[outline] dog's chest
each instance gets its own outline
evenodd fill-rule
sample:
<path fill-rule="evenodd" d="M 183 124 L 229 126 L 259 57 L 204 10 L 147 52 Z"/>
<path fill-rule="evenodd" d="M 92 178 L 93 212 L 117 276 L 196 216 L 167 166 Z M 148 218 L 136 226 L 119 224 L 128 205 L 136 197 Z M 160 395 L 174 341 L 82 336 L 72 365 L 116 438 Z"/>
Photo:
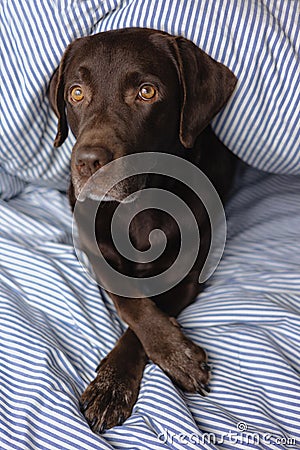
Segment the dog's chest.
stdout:
<path fill-rule="evenodd" d="M 99 225 L 96 230 L 98 243 L 100 250 L 107 261 L 113 266 L 125 274 L 137 277 L 142 277 L 153 276 L 167 269 L 173 262 L 177 255 L 180 244 L 180 234 L 175 222 L 167 214 L 150 209 L 136 215 L 129 224 L 126 220 L 122 221 L 122 217 L 112 231 L 110 220 L 99 220 Z M 122 251 L 117 247 L 119 242 Z"/>

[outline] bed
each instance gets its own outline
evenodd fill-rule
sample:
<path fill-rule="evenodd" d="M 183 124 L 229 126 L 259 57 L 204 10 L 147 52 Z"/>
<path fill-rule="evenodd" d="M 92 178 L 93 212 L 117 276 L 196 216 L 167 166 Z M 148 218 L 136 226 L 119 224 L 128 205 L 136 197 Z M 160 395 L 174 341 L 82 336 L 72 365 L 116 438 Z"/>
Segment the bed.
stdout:
<path fill-rule="evenodd" d="M 156 2 L 133 0 L 54 1 L 16 0 L 1 4 L 2 64 L 0 179 L 0 450 L 200 449 L 300 449 L 300 443 L 300 164 L 300 65 L 299 56 L 300 14 L 298 1 L 192 1 Z M 56 121 L 46 97 L 47 86 L 66 46 L 76 37 L 127 26 L 151 27 L 182 35 L 192 40 L 212 56 L 230 67 L 240 80 L 235 94 L 213 123 L 215 133 L 248 165 L 241 169 L 236 178 L 231 198 L 226 207 L 228 233 L 224 255 L 217 269 L 196 301 L 182 312 L 178 319 L 186 335 L 207 350 L 212 368 L 211 393 L 205 396 L 184 393 L 151 361 L 146 366 L 138 399 L 131 416 L 124 424 L 97 435 L 91 431 L 78 406 L 79 396 L 94 377 L 97 364 L 112 348 L 126 326 L 118 317 L 112 302 L 87 275 L 74 250 L 72 236 L 72 217 L 65 192 L 69 177 L 68 163 L 73 142 L 72 135 L 61 148 L 53 149 Z"/>

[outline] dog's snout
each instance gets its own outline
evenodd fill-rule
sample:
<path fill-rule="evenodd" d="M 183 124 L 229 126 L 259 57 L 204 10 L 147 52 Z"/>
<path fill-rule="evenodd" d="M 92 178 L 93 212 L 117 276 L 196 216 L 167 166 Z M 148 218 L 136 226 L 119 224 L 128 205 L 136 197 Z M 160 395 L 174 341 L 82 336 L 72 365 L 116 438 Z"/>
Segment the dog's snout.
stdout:
<path fill-rule="evenodd" d="M 93 174 L 100 168 L 109 163 L 113 158 L 112 152 L 109 150 L 102 147 L 95 147 L 85 146 L 77 149 L 75 163 L 79 172 L 81 176 L 89 176 Z"/>

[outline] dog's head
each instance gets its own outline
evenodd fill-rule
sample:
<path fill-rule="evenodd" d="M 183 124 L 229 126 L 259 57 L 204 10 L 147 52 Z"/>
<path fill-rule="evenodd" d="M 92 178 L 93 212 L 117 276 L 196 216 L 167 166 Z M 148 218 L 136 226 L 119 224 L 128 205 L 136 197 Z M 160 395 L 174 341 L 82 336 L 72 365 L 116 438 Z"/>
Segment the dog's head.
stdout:
<path fill-rule="evenodd" d="M 181 37 L 175 37 L 159 31 L 135 28 L 107 32 L 78 39 L 69 45 L 64 54 L 59 67 L 52 77 L 49 90 L 49 96 L 51 104 L 58 117 L 58 130 L 54 145 L 59 147 L 68 135 L 68 123 L 77 140 L 72 152 L 71 163 L 72 180 L 77 197 L 86 181 L 100 168 L 112 161 L 125 155 L 148 151 L 154 152 L 158 151 L 178 154 L 185 148 L 192 148 L 197 137 L 225 104 L 235 88 L 236 78 L 230 70 L 210 57 L 190 41 Z M 140 188 L 143 183 L 143 176 L 127 179 L 109 192 L 112 199 L 121 201 L 129 194 Z M 101 197 L 106 188 L 97 182 L 90 194 L 92 198 Z"/>

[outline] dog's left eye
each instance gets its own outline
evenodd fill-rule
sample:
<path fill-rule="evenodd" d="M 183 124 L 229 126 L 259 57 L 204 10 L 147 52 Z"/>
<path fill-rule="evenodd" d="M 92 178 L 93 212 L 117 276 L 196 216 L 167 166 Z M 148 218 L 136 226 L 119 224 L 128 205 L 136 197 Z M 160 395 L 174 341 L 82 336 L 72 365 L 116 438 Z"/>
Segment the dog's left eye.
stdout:
<path fill-rule="evenodd" d="M 150 84 L 146 84 L 142 85 L 139 91 L 139 95 L 138 93 L 139 98 L 146 101 L 153 100 L 157 94 L 157 92 L 154 86 Z"/>
<path fill-rule="evenodd" d="M 80 86 L 76 86 L 72 88 L 70 92 L 70 98 L 72 102 L 76 103 L 82 101 L 84 97 L 84 94 L 82 89 Z"/>

